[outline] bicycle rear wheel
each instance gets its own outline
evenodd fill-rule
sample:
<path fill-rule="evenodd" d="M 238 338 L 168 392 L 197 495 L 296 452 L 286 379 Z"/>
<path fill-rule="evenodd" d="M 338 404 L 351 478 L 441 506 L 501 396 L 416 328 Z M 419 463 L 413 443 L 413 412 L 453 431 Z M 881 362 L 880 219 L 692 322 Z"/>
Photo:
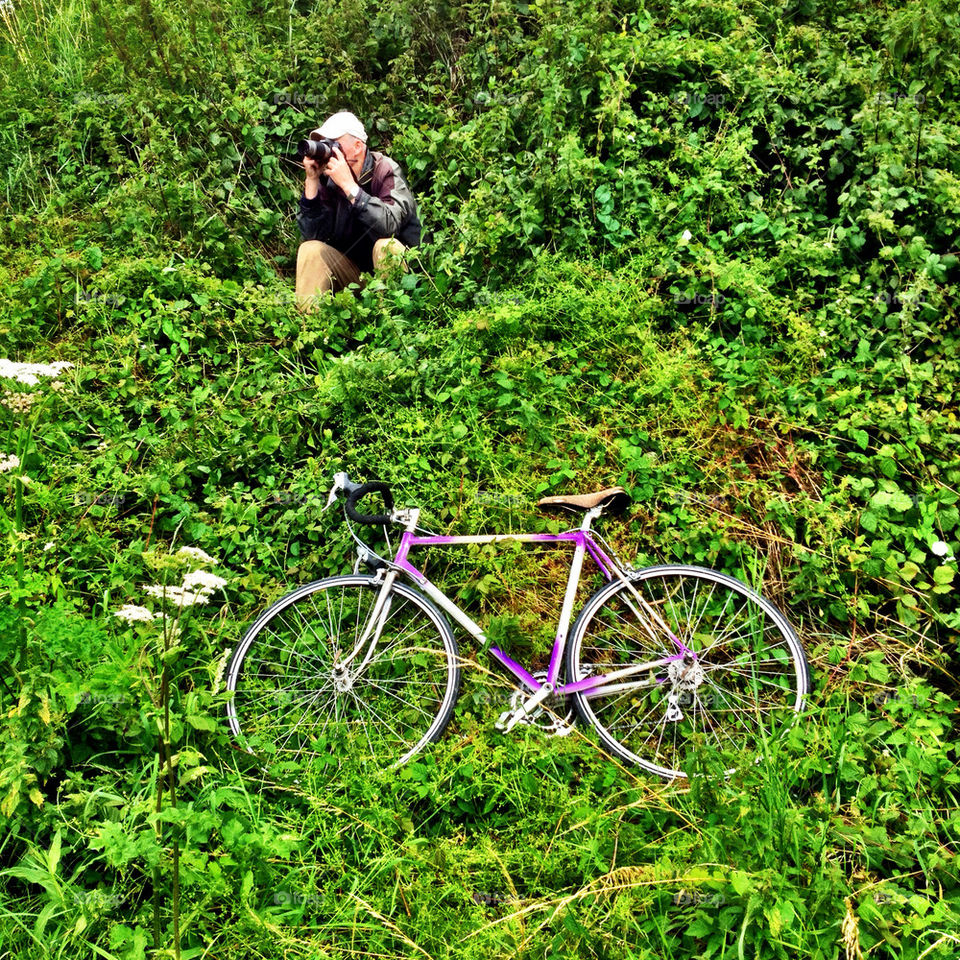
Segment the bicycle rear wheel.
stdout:
<path fill-rule="evenodd" d="M 727 775 L 759 741 L 762 730 L 771 732 L 780 724 L 794 720 L 810 687 L 809 669 L 800 643 L 784 615 L 771 603 L 733 577 L 703 568 L 677 565 L 647 568 L 634 575 L 628 586 L 616 580 L 600 588 L 586 603 L 573 628 L 565 659 L 569 683 L 669 657 L 672 661 L 638 675 L 620 677 L 595 693 L 587 691 L 571 695 L 578 716 L 596 729 L 602 743 L 618 756 L 666 779 L 687 776 L 696 750 L 705 744 L 717 754 Z M 694 654 L 684 662 L 670 632 Z M 637 600 L 634 589 L 647 606 Z"/>
<path fill-rule="evenodd" d="M 441 734 L 453 714 L 460 683 L 457 646 L 448 622 L 429 600 L 405 584 L 395 582 L 377 618 L 380 627 L 370 630 L 383 584 L 368 575 L 340 576 L 308 584 L 280 599 L 253 624 L 233 654 L 226 670 L 226 687 L 234 693 L 227 710 L 230 729 L 249 752 L 281 760 L 306 761 L 318 758 L 337 765 L 347 755 L 371 758 L 384 765 L 401 766 Z M 368 632 L 377 634 L 375 643 L 362 642 Z"/>

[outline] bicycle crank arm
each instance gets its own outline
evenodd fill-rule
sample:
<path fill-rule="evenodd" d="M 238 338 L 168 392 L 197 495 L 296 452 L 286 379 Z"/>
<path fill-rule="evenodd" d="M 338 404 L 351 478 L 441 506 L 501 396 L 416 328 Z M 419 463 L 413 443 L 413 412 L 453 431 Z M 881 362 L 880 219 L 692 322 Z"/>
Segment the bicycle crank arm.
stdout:
<path fill-rule="evenodd" d="M 504 724 L 502 715 L 496 726 L 505 732 L 509 732 L 514 727 L 539 708 L 540 704 L 554 692 L 554 685 L 545 682 L 538 691 L 522 702 Z"/>

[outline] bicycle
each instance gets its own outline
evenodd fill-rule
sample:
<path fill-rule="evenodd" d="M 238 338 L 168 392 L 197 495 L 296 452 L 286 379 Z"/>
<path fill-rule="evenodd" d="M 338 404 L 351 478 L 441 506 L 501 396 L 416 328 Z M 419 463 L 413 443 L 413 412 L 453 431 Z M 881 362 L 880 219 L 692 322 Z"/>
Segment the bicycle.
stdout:
<path fill-rule="evenodd" d="M 732 576 L 697 566 L 669 565 L 637 569 L 620 561 L 591 525 L 601 514 L 622 512 L 631 500 L 623 487 L 611 487 L 592 494 L 541 498 L 538 507 L 582 513 L 581 523 L 565 532 L 438 536 L 418 526 L 420 508 L 395 509 L 390 487 L 382 482 L 356 483 L 338 472 L 327 502 L 327 509 L 343 494 L 346 522 L 359 554 L 354 572 L 303 585 L 277 601 L 250 626 L 226 667 L 230 731 L 248 751 L 297 761 L 311 754 L 335 763 L 342 751 L 360 749 L 394 767 L 402 766 L 441 736 L 453 713 L 462 682 L 458 646 L 447 615 L 485 648 L 489 644 L 482 628 L 408 560 L 414 547 L 512 542 L 574 545 L 554 646 L 545 674 L 531 672 L 494 645 L 488 653 L 515 680 L 513 701 L 496 725 L 507 732 L 520 723 L 545 725 L 555 734 L 568 733 L 575 718 L 596 730 L 601 745 L 620 758 L 667 780 L 685 776 L 698 746 L 707 743 L 719 756 L 726 775 L 736 769 L 732 762 L 755 747 L 760 732 L 781 716 L 790 724 L 803 708 L 811 678 L 802 646 L 784 615 L 770 602 Z M 356 534 L 349 521 L 359 525 L 383 525 L 390 554 L 389 525 L 404 527 L 393 558 L 379 554 Z M 607 582 L 592 594 L 570 627 L 580 574 L 588 554 Z M 356 508 L 370 494 L 380 494 L 387 512 L 367 515 Z"/>

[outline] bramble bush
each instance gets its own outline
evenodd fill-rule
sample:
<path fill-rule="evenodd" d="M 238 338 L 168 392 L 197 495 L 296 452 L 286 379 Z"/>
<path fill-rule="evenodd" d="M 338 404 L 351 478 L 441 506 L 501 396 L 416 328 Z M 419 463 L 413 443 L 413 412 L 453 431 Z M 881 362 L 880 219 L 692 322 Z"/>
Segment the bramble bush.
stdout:
<path fill-rule="evenodd" d="M 373 955 L 611 957 L 946 957 L 956 954 L 958 583 L 957 263 L 958 13 L 938 0 L 885 3 L 616 3 L 605 0 L 311 4 L 55 4 L 47 0 L 0 0 L 0 179 L 7 208 L 0 222 L 0 356 L 18 362 L 71 362 L 70 390 L 55 395 L 27 437 L 3 406 L 0 487 L 7 560 L 0 571 L 0 820 L 0 942 L 19 957 L 91 950 L 125 960 L 181 954 L 321 956 L 340 949 Z M 527 508 L 538 495 L 622 483 L 635 499 L 629 519 L 603 529 L 627 559 L 707 564 L 746 579 L 788 610 L 810 654 L 817 687 L 811 712 L 760 767 L 730 781 L 664 787 L 639 780 L 578 737 L 502 736 L 491 728 L 508 695 L 477 663 L 445 740 L 396 775 L 364 770 L 332 782 L 319 771 L 265 771 L 233 750 L 221 720 L 223 659 L 257 613 L 291 585 L 339 572 L 353 561 L 352 545 L 324 498 L 334 470 L 389 480 L 434 530 L 556 529 Z M 307 318 L 292 303 L 300 175 L 288 158 L 298 138 L 342 107 L 365 118 L 373 146 L 401 161 L 417 194 L 427 235 L 406 276 L 333 297 Z M 517 652 L 540 657 L 555 612 L 546 557 L 476 549 L 458 559 L 438 551 L 429 569 Z M 172 655 L 112 616 L 143 587 L 147 561 L 184 545 L 205 550 L 232 572 L 229 585 Z M 174 770 L 176 806 L 156 798 Z M 158 701 L 171 705 L 171 724 L 157 730 Z"/>

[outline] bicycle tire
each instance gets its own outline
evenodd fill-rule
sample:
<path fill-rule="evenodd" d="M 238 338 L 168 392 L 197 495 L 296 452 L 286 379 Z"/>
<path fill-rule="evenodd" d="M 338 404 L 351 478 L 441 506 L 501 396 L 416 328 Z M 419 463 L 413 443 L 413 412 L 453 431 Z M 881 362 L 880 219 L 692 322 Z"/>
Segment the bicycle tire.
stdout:
<path fill-rule="evenodd" d="M 596 730 L 601 743 L 617 756 L 667 780 L 688 776 L 701 742 L 708 744 L 720 758 L 726 776 L 737 767 L 725 765 L 755 746 L 763 731 L 780 720 L 791 724 L 803 707 L 810 685 L 810 671 L 800 642 L 781 610 L 740 581 L 720 572 L 694 566 L 668 565 L 648 568 L 631 575 L 630 585 L 657 611 L 665 625 L 696 654 L 696 667 L 685 674 L 680 660 L 651 671 L 645 687 L 615 680 L 608 694 L 583 692 L 570 695 L 579 718 Z M 637 602 L 630 588 L 617 579 L 601 587 L 589 598 L 573 626 L 565 657 L 568 682 L 677 654 L 677 646 L 660 625 L 650 628 L 651 618 L 645 615 L 646 629 L 640 621 Z M 669 693 L 676 692 L 681 719 L 670 715 Z"/>
<path fill-rule="evenodd" d="M 399 768 L 441 735 L 453 714 L 461 683 L 456 640 L 445 617 L 428 598 L 401 582 L 392 586 L 380 637 L 373 654 L 361 671 L 337 670 L 335 661 L 354 649 L 372 613 L 383 583 L 368 575 L 346 575 L 308 583 L 280 599 L 253 623 L 232 655 L 226 670 L 226 688 L 233 693 L 226 712 L 231 731 L 248 752 L 280 760 L 309 761 L 318 758 L 336 765 L 347 753 Z"/>

